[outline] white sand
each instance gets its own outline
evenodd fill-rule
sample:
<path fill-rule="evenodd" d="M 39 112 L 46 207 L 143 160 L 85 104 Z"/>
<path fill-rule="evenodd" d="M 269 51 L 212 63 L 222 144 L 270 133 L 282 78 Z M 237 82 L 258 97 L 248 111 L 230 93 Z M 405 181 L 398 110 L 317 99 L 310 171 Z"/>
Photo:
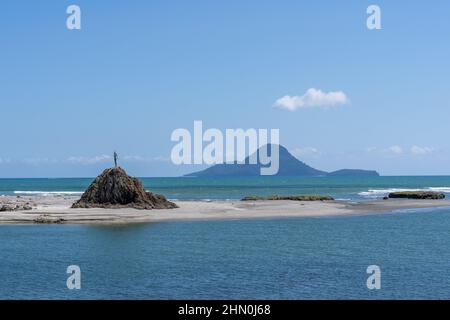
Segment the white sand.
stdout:
<path fill-rule="evenodd" d="M 230 219 L 273 218 L 300 217 L 318 217 L 325 216 L 386 213 L 401 209 L 408 209 L 450 206 L 450 201 L 444 200 L 379 200 L 367 202 L 331 201 L 321 202 L 277 201 L 214 201 L 210 202 L 200 201 L 177 201 L 179 208 L 175 209 L 153 210 L 117 209 L 70 209 L 71 204 L 78 198 L 70 197 L 46 196 L 48 197 L 28 197 L 37 206 L 32 210 L 26 211 L 0 212 L 0 224 L 7 224 L 34 223 L 38 220 L 49 222 L 71 223 L 76 224 L 156 222 L 160 221 Z M 15 197 L 1 197 L 0 204 L 7 199 L 10 203 Z"/>

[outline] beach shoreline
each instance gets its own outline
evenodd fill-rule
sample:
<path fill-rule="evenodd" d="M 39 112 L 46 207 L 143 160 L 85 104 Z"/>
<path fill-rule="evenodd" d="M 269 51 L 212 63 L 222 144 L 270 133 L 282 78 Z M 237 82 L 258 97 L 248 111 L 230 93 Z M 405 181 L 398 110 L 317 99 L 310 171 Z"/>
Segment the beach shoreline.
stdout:
<path fill-rule="evenodd" d="M 399 199 L 364 201 L 359 202 L 342 200 L 326 201 L 296 201 L 284 200 L 244 201 L 177 201 L 179 208 L 173 209 L 147 210 L 140 210 L 128 208 L 114 209 L 93 208 L 89 209 L 71 209 L 71 204 L 79 197 L 43 196 L 41 197 L 2 197 L 1 201 L 27 201 L 34 205 L 33 210 L 24 210 L 0 212 L 0 224 L 32 224 L 36 223 L 47 224 L 57 223 L 66 224 L 114 224 L 145 223 L 171 221 L 237 220 L 252 219 L 269 219 L 303 217 L 349 216 L 358 215 L 392 213 L 399 210 L 433 208 L 450 206 L 450 200 L 415 200 Z"/>

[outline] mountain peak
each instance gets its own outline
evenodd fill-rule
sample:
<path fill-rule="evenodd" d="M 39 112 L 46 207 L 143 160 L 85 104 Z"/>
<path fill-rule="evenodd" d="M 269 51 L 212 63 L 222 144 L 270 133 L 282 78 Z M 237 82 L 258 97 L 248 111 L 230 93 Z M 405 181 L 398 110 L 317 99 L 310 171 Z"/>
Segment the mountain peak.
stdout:
<path fill-rule="evenodd" d="M 204 170 L 186 175 L 192 177 L 224 176 L 260 176 L 261 168 L 268 167 L 260 163 L 259 156 L 261 148 L 266 148 L 268 156 L 271 156 L 272 144 L 267 144 L 260 148 L 257 153 L 257 164 L 250 164 L 251 155 L 245 159 L 245 164 L 240 164 L 236 163 L 230 164 L 218 164 Z M 282 145 L 278 145 L 279 149 L 279 168 L 277 176 L 319 176 L 326 175 L 326 172 L 315 169 L 307 165 L 296 158 Z"/>
<path fill-rule="evenodd" d="M 262 148 L 266 148 L 268 155 L 271 156 L 272 144 L 269 143 L 258 150 L 257 159 L 257 164 L 250 164 L 250 157 L 245 158 L 245 164 L 240 164 L 236 163 L 230 164 L 216 164 L 204 170 L 185 175 L 188 177 L 215 177 L 238 176 L 260 176 L 261 168 L 267 167 L 259 162 L 259 152 Z M 311 167 L 298 159 L 289 152 L 288 149 L 281 145 L 278 145 L 279 149 L 279 169 L 276 176 L 325 176 L 329 175 L 328 173 Z M 378 175 L 377 171 L 356 170 L 347 169 L 331 173 L 331 175 L 359 175 Z"/>

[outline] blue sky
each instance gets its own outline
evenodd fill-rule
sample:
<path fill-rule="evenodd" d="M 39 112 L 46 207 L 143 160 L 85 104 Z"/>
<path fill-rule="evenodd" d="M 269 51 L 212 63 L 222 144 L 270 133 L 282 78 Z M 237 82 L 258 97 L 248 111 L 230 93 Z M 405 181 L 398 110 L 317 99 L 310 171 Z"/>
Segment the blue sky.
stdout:
<path fill-rule="evenodd" d="M 359 168 L 374 169 L 385 175 L 450 174 L 450 145 L 448 141 L 450 110 L 450 41 L 450 4 L 445 1 L 428 2 L 424 1 L 236 1 L 82 1 L 26 1 L 19 0 L 2 3 L 0 13 L 0 102 L 1 122 L 0 177 L 60 177 L 93 176 L 111 163 L 109 156 L 116 149 L 121 156 L 122 165 L 132 174 L 142 176 L 171 176 L 189 172 L 194 168 L 173 166 L 168 159 L 174 143 L 170 141 L 171 132 L 177 128 L 192 128 L 194 120 L 202 120 L 206 128 L 280 128 L 280 142 L 307 163 L 319 169 Z M 327 92 L 343 92 L 350 102 L 329 108 L 317 107 L 301 108 L 291 111 L 273 107 L 282 96 L 302 96 L 311 88 Z M 82 30 L 66 29 L 66 8 L 71 4 L 79 5 L 82 11 Z M 382 17 L 382 30 L 368 30 L 366 8 L 371 4 L 380 5 Z"/>

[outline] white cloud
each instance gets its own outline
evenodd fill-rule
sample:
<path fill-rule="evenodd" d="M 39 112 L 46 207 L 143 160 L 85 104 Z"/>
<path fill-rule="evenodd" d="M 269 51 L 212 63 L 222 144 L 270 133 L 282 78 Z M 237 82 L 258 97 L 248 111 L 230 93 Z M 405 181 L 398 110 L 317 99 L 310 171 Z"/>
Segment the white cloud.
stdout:
<path fill-rule="evenodd" d="M 57 159 L 45 158 L 46 157 L 42 158 L 36 157 L 38 158 L 29 158 L 21 160 L 19 161 L 21 162 L 30 165 L 39 165 L 54 164 L 58 162 L 58 160 Z"/>
<path fill-rule="evenodd" d="M 67 162 L 74 164 L 90 165 L 100 163 L 105 163 L 113 161 L 113 157 L 109 155 L 99 155 L 90 157 L 80 156 L 73 156 L 66 159 Z M 138 155 L 128 155 L 120 156 L 119 154 L 119 164 L 121 161 L 125 162 L 163 162 L 171 160 L 166 157 L 156 156 L 158 157 L 146 157 Z"/>
<path fill-rule="evenodd" d="M 316 107 L 320 107 L 324 108 L 347 104 L 351 102 L 350 101 L 344 92 L 340 91 L 329 92 L 327 93 L 320 90 L 314 88 L 310 88 L 301 96 L 291 96 L 287 95 L 283 97 L 278 99 L 273 105 L 277 108 L 284 109 L 290 111 L 294 111 L 300 108 Z"/>
<path fill-rule="evenodd" d="M 292 150 L 291 151 L 292 154 L 297 157 L 300 157 L 316 156 L 320 154 L 320 152 L 317 148 L 311 147 L 306 147 L 302 148 L 296 148 Z"/>
<path fill-rule="evenodd" d="M 397 145 L 393 146 L 392 146 L 387 149 L 387 152 L 397 155 L 403 154 L 403 148 Z"/>
<path fill-rule="evenodd" d="M 71 163 L 78 164 L 84 164 L 84 165 L 100 163 L 111 161 L 112 157 L 108 155 L 99 155 L 91 157 L 77 156 L 73 156 L 68 158 L 67 161 Z"/>
<path fill-rule="evenodd" d="M 145 161 L 145 158 L 141 156 L 137 155 L 126 155 L 128 156 L 124 156 L 123 159 L 124 161 L 137 162 L 141 162 Z"/>
<path fill-rule="evenodd" d="M 372 153 L 390 155 L 400 155 L 404 153 L 404 149 L 401 147 L 397 145 L 395 145 L 387 148 L 369 147 L 365 149 L 367 153 Z"/>
<path fill-rule="evenodd" d="M 113 163 L 113 158 L 111 155 L 101 154 L 103 155 L 87 156 L 71 156 L 64 159 L 48 158 L 42 157 L 44 158 L 35 157 L 37 158 L 28 158 L 16 160 L 8 158 L 0 157 L 0 165 L 12 163 L 24 163 L 24 164 L 37 166 L 38 165 L 59 164 L 63 164 L 88 165 L 92 165 L 102 163 Z M 169 162 L 171 158 L 159 156 L 151 157 L 145 157 L 137 155 L 128 155 L 120 156 L 119 154 L 119 161 L 128 162 Z"/>
<path fill-rule="evenodd" d="M 412 149 L 410 150 L 413 155 L 427 155 L 433 153 L 433 148 L 425 147 L 414 146 L 410 148 Z"/>

